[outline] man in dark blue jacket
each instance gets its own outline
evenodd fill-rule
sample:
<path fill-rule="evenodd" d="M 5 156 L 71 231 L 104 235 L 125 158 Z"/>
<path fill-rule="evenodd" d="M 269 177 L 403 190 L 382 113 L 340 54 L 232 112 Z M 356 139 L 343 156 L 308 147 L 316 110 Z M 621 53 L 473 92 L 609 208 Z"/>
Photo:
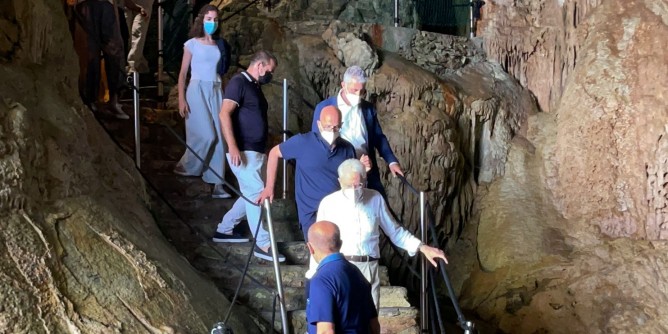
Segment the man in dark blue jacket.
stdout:
<path fill-rule="evenodd" d="M 361 98 L 367 79 L 365 72 L 358 66 L 351 66 L 346 71 L 341 84 L 342 88 L 337 95 L 320 102 L 315 109 L 312 126 L 312 131 L 318 131 L 317 121 L 323 108 L 330 106 L 335 106 L 342 112 L 342 127 L 339 135 L 354 146 L 358 158 L 365 154 L 369 156 L 371 163 L 371 169 L 367 175 L 367 187 L 379 191 L 385 198 L 385 192 L 380 177 L 376 156 L 376 150 L 383 159 L 389 164 L 389 168 L 393 175 L 399 174 L 403 176 L 403 172 L 399 163 L 391 148 L 387 139 L 383 132 L 377 117 L 377 113 L 374 106 Z"/>

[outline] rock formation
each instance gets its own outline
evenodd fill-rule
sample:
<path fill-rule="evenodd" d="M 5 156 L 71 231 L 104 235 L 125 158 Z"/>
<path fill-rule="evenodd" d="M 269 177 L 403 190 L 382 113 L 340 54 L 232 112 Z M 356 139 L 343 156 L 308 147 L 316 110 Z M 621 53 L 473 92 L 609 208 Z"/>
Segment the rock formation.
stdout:
<path fill-rule="evenodd" d="M 481 188 L 478 210 L 479 222 L 463 233 L 462 246 L 476 242 L 477 248 L 467 247 L 469 261 L 461 274 L 465 307 L 475 309 L 485 319 L 498 324 L 503 331 L 516 333 L 629 332 L 655 333 L 668 331 L 668 323 L 661 314 L 665 311 L 666 288 L 662 276 L 666 270 L 665 219 L 666 188 L 665 175 L 668 114 L 665 107 L 668 64 L 668 52 L 657 46 L 668 34 L 668 1 L 508 2 L 496 1 L 486 9 L 488 25 L 482 28 L 484 41 L 489 56 L 495 58 L 534 93 L 545 113 L 531 114 L 510 147 L 504 176 Z"/>
<path fill-rule="evenodd" d="M 144 182 L 130 159 L 113 143 L 88 110 L 84 110 L 76 94 L 77 61 L 61 3 L 52 1 L 3 1 L 0 7 L 0 23 L 3 32 L 0 43 L 0 211 L 2 226 L 0 237 L 0 294 L 3 302 L 0 311 L 0 333 L 109 333 L 113 332 L 194 333 L 208 332 L 213 323 L 222 319 L 229 303 L 213 284 L 203 279 L 174 249 L 164 237 L 152 218 Z M 260 332 L 238 309 L 229 323 L 237 333 Z"/>
<path fill-rule="evenodd" d="M 574 68 L 581 44 L 586 35 L 587 17 L 603 0 L 576 1 L 572 0 L 532 0 L 502 1 L 487 1 L 482 10 L 482 18 L 478 23 L 478 33 L 482 40 L 487 56 L 501 64 L 503 68 L 534 94 L 542 111 L 551 111 L 559 101 L 569 76 Z"/>
<path fill-rule="evenodd" d="M 274 51 L 280 61 L 274 78 L 289 78 L 290 131 L 309 131 L 314 104 L 338 92 L 343 71 L 351 64 L 362 64 L 370 76 L 367 98 L 375 102 L 383 128 L 409 179 L 418 189 L 427 191 L 437 225 L 437 242 L 450 251 L 450 270 L 465 308 L 507 333 L 666 332 L 666 247 L 668 148 L 667 105 L 668 52 L 660 46 L 668 34 L 668 0 L 608 1 L 543 0 L 487 1 L 476 41 L 366 22 L 370 16 L 386 23 L 388 1 L 277 1 L 271 11 L 259 4 L 224 22 L 223 33 L 232 46 L 234 63 L 246 64 L 249 55 L 260 48 Z M 57 4 L 43 1 L 5 1 L 0 6 L 0 165 L 0 210 L 3 220 L 0 292 L 6 302 L 0 313 L 0 328 L 12 332 L 202 332 L 220 317 L 228 302 L 178 255 L 155 227 L 143 181 L 128 158 L 117 150 L 75 96 L 75 65 L 64 18 Z M 418 200 L 379 163 L 390 206 L 412 232 L 418 230 Z M 382 251 L 394 280 L 415 283 L 409 267 L 417 264 L 384 242 Z M 269 112 L 271 143 L 280 141 L 281 87 L 269 84 L 263 88 L 272 106 Z M 236 332 L 254 332 L 256 327 L 237 311 L 232 322 Z M 220 1 L 227 15 L 247 5 L 240 1 Z"/>

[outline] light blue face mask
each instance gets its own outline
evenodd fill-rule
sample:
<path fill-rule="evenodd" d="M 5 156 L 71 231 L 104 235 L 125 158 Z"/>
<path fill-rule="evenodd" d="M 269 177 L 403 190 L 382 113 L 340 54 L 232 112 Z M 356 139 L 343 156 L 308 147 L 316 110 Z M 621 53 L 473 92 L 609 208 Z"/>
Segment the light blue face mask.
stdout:
<path fill-rule="evenodd" d="M 211 35 L 216 31 L 217 27 L 217 22 L 213 21 L 204 21 L 203 24 L 204 31 L 209 35 Z"/>

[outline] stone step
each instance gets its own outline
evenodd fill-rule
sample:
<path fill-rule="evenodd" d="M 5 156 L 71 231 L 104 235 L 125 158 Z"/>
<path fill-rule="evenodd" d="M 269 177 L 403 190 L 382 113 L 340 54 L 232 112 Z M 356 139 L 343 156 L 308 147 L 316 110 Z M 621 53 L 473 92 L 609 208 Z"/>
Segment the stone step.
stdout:
<path fill-rule="evenodd" d="M 212 278 L 223 280 L 227 280 L 236 282 L 241 276 L 243 265 L 232 266 L 228 263 L 210 259 L 206 259 L 200 258 L 197 262 L 197 267 L 208 274 Z M 305 279 L 304 275 L 307 269 L 305 266 L 295 265 L 280 265 L 282 281 L 284 287 L 304 287 L 304 283 Z M 247 274 L 251 276 L 257 283 L 273 287 L 275 286 L 275 276 L 273 266 L 269 264 L 251 264 L 248 269 Z M 379 272 L 380 282 L 381 286 L 389 286 L 389 276 L 387 267 L 379 266 Z"/>
<path fill-rule="evenodd" d="M 253 284 L 246 288 L 242 287 L 239 298 L 242 302 L 250 308 L 262 312 L 271 311 L 273 307 L 273 302 L 274 290 L 270 290 Z M 397 286 L 382 286 L 380 290 L 381 295 L 380 304 L 380 308 L 402 308 L 411 306 L 407 299 L 407 292 L 406 288 Z M 291 311 L 305 309 L 306 305 L 305 294 L 304 288 L 284 287 L 284 291 L 286 306 L 286 310 Z M 268 287 L 273 289 L 273 286 Z"/>
<path fill-rule="evenodd" d="M 418 318 L 419 314 L 418 310 L 412 307 L 381 307 L 379 311 L 379 320 L 381 327 L 381 333 L 386 334 L 419 334 L 419 327 Z M 297 310 L 288 312 L 288 317 L 292 327 L 290 332 L 297 334 L 306 333 L 306 317 L 305 310 Z M 276 311 L 274 326 L 276 331 L 281 331 L 282 325 L 281 326 L 280 312 Z M 270 322 L 272 314 L 271 311 L 269 311 L 259 313 L 265 321 Z"/>
<path fill-rule="evenodd" d="M 251 248 L 251 243 L 220 243 L 210 242 L 209 244 L 198 247 L 196 253 L 201 257 L 223 261 L 228 261 L 234 263 L 244 263 Z M 307 265 L 309 253 L 304 242 L 296 241 L 289 242 L 277 242 L 278 251 L 286 257 L 286 264 Z M 271 262 L 260 259 L 252 255 L 251 260 L 251 264 L 270 264 Z"/>
<path fill-rule="evenodd" d="M 204 206 L 189 217 L 190 219 L 189 223 L 197 228 L 200 233 L 207 236 L 212 237 L 216 230 L 218 224 L 224 215 L 229 209 L 224 205 L 227 203 L 219 203 L 218 207 Z M 302 233 L 296 220 L 279 219 L 273 218 L 274 235 L 277 243 L 294 242 L 298 242 L 303 244 L 305 249 L 305 245 Z M 243 221 L 235 227 L 235 231 L 245 236 L 250 237 L 251 235 L 248 223 Z M 268 225 L 263 220 L 263 227 L 268 231 Z M 193 204 L 198 204 L 196 199 Z M 230 202 L 229 207 L 234 203 Z"/>

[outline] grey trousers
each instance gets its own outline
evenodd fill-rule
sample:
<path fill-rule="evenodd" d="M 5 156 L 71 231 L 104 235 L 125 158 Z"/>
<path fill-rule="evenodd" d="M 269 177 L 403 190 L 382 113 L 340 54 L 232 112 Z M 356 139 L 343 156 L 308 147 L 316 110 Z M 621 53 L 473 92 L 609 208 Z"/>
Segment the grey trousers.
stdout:
<path fill-rule="evenodd" d="M 224 183 L 215 174 L 225 177 L 225 144 L 221 130 L 219 114 L 222 104 L 222 94 L 221 83 L 195 80 L 191 80 L 186 90 L 186 99 L 190 112 L 186 118 L 186 142 L 212 169 L 208 169 L 188 148 L 178 163 L 185 170 L 187 174 L 197 176 L 201 175 L 204 182 L 211 184 L 220 184 Z"/>
<path fill-rule="evenodd" d="M 367 280 L 367 281 L 371 283 L 371 289 L 373 301 L 377 311 L 379 311 L 380 286 L 380 282 L 378 265 L 378 261 L 362 262 L 357 262 L 349 261 L 359 269 Z"/>

